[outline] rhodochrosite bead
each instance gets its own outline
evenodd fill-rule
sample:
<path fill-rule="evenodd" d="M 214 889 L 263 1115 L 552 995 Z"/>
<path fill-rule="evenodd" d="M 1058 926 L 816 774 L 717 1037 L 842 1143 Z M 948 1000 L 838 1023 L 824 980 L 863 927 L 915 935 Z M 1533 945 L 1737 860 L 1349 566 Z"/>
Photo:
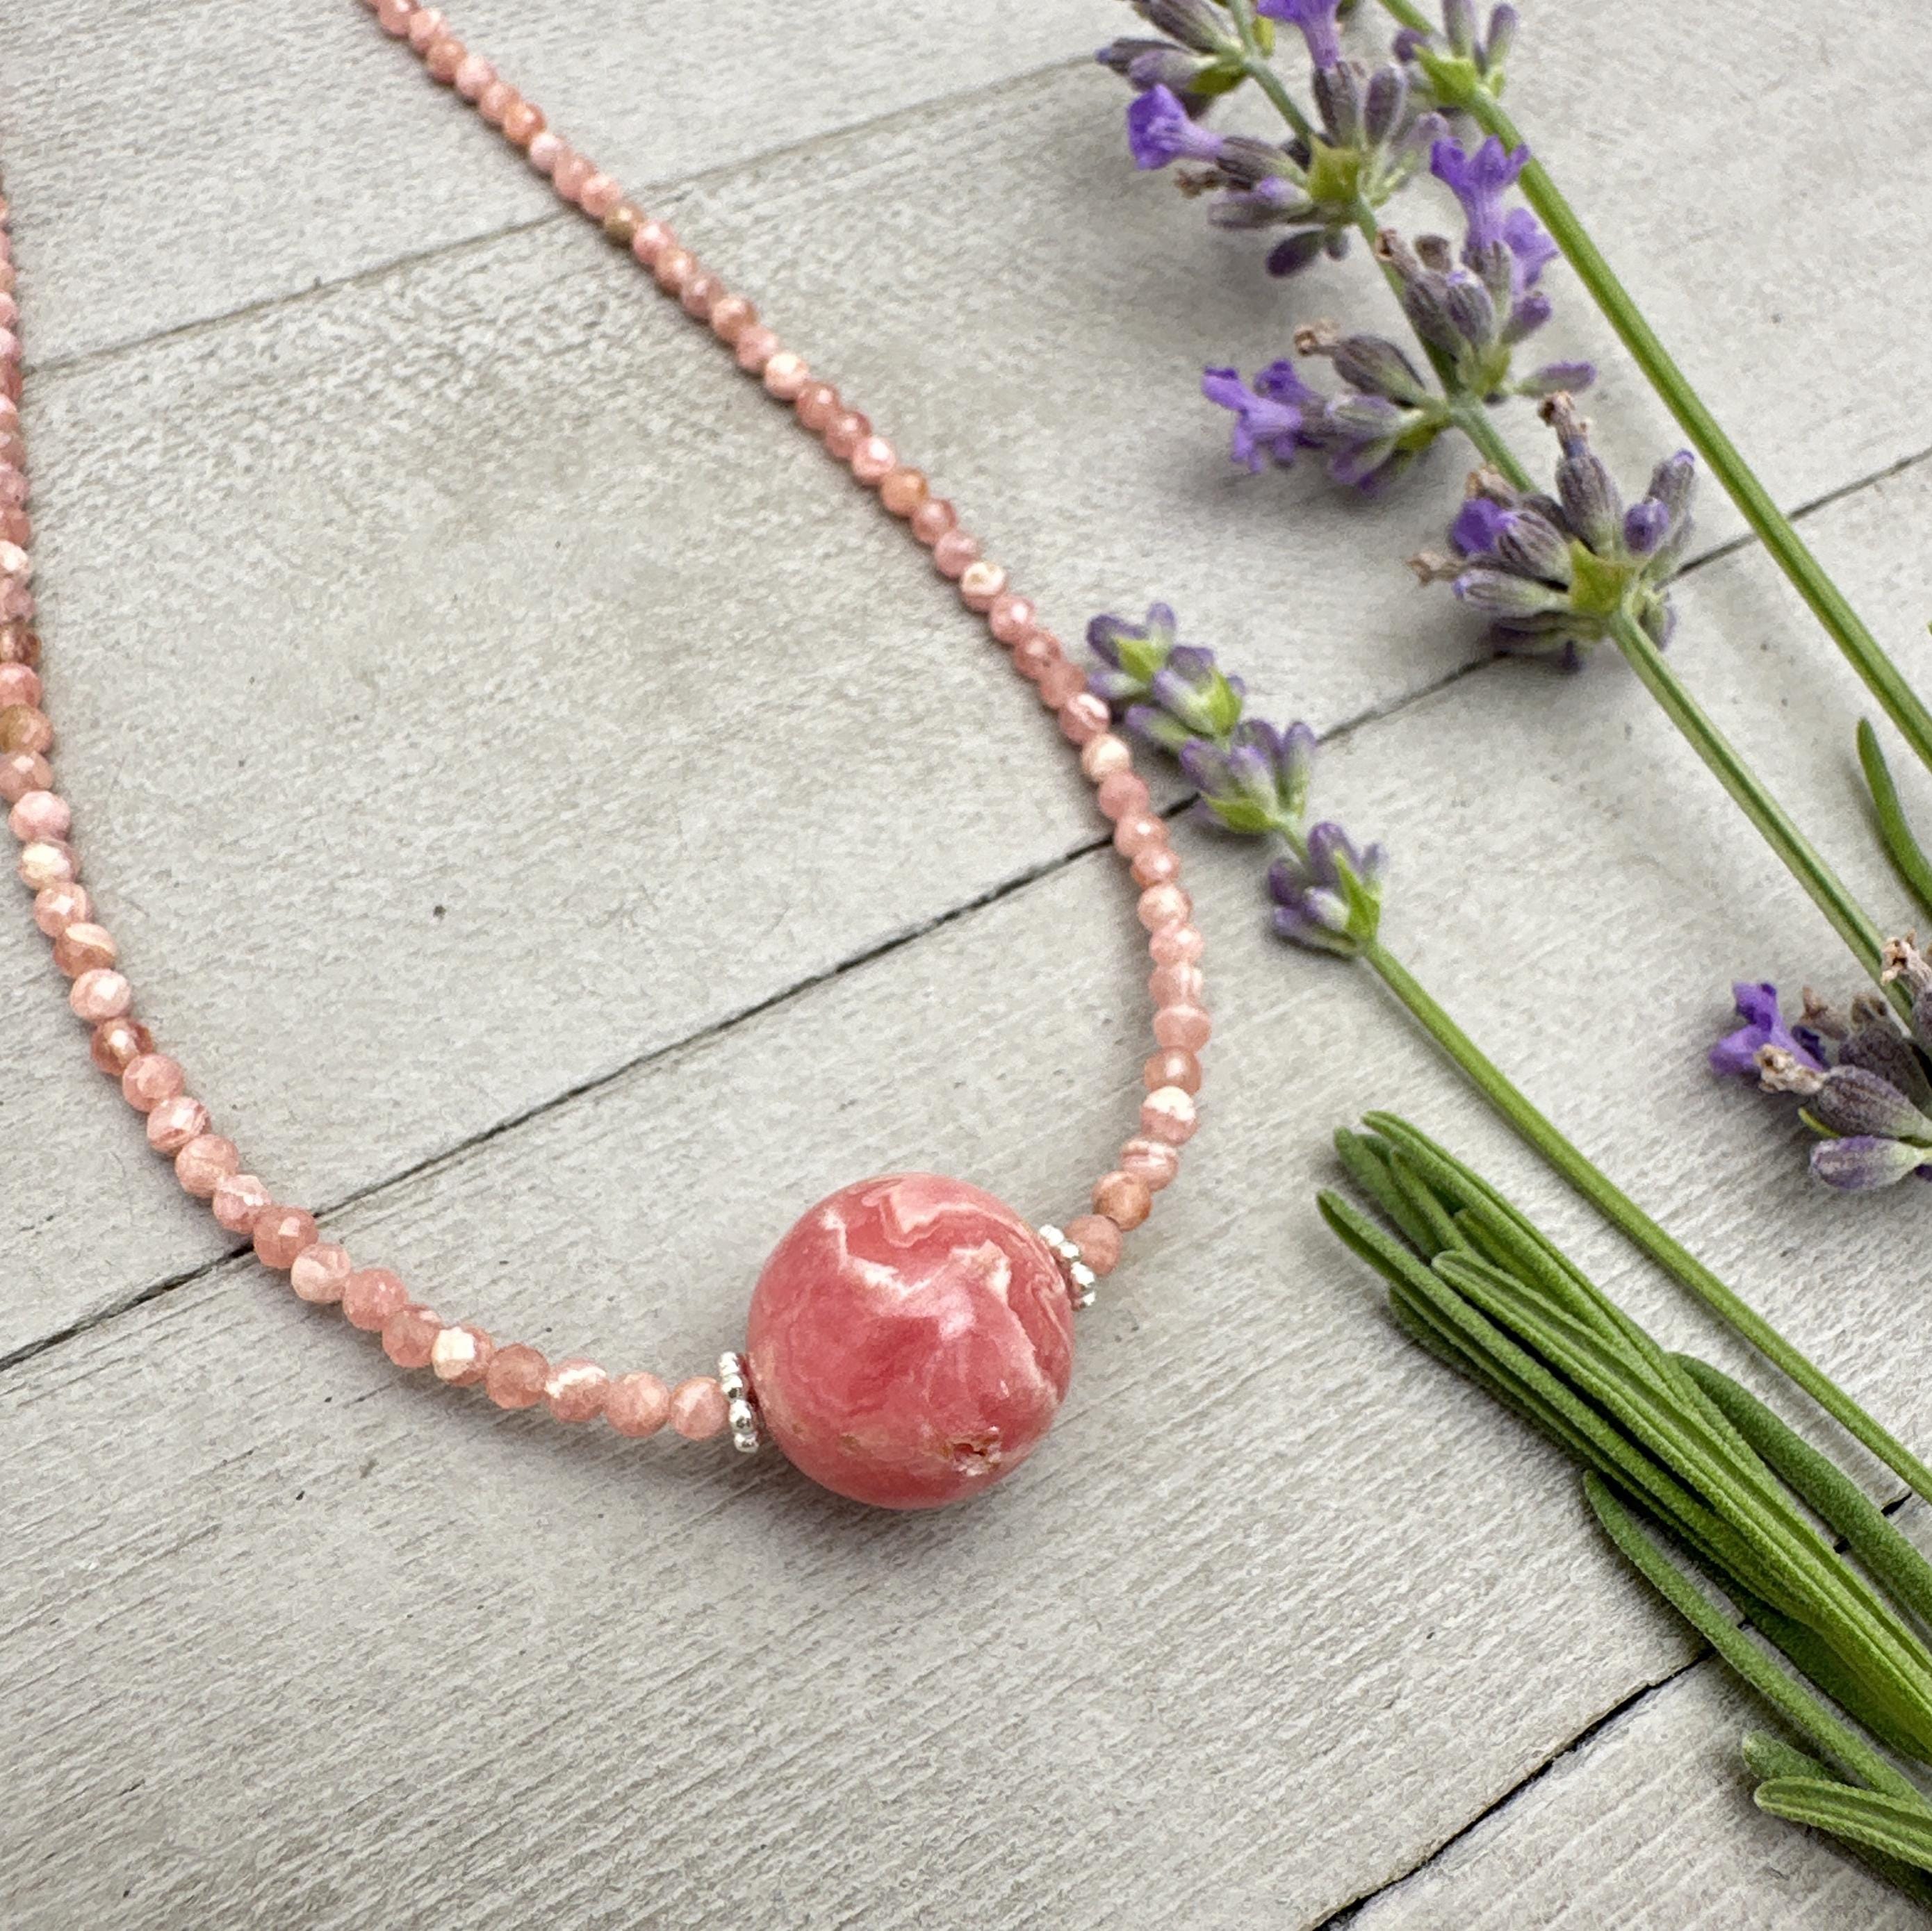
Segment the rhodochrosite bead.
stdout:
<path fill-rule="evenodd" d="M 1071 1366 L 1072 1309 L 1060 1265 L 1032 1227 L 1000 1201 L 968 1184 L 929 1174 L 902 1174 L 862 1181 L 830 1197 L 803 1216 L 772 1252 L 754 1291 L 747 1343 L 751 1378 L 765 1425 L 786 1456 L 811 1479 L 850 1499 L 894 1509 L 935 1507 L 983 1489 L 1019 1465 L 1043 1438 L 1067 1390 Z"/>

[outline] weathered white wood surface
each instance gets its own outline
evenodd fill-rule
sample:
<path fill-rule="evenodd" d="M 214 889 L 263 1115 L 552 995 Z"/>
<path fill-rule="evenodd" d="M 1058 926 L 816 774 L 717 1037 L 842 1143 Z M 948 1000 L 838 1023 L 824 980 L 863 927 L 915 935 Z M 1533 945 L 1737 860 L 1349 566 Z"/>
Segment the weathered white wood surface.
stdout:
<path fill-rule="evenodd" d="M 0 1858 L 10 1923 L 1310 1925 L 1394 1885 L 1366 1921 L 1557 1922 L 1562 1896 L 1598 1901 L 1597 1921 L 1676 1927 L 1762 1853 L 1784 1875 L 1761 1919 L 1844 1923 L 1874 1894 L 1795 1832 L 1754 1825 L 1723 1769 L 1741 1714 L 1700 1673 L 1642 1702 L 1444 1860 L 1440 1876 L 1400 1882 L 1690 1649 L 1590 1528 L 1555 1457 L 1400 1341 L 1309 1204 L 1334 1124 L 1398 1102 L 1492 1160 L 1673 1337 L 1732 1359 L 1720 1336 L 1621 1258 L 1395 1026 L 1366 984 L 1281 952 L 1260 931 L 1248 855 L 1201 853 L 1220 1024 L 1209 1130 L 1130 1269 L 1089 1321 L 1066 1422 L 1032 1469 L 980 1510 L 882 1522 L 817 1498 L 781 1469 L 560 1432 L 403 1382 L 366 1344 L 238 1263 L 155 1168 L 77 1046 L 36 937 L 1 933 Z M 323 6 L 235 34 L 223 10 L 1 7 L 0 157 L 19 210 L 32 342 L 29 404 L 65 779 L 83 811 L 96 875 L 150 1009 L 280 1185 L 320 1201 L 360 1248 L 402 1265 L 445 1308 L 559 1347 L 700 1361 L 730 1339 L 742 1282 L 804 1201 L 873 1166 L 906 1162 L 969 1173 L 1039 1213 L 1065 1212 L 1129 1117 L 1142 1050 L 1129 898 L 1049 729 L 904 548 L 648 291 L 381 46 L 356 8 Z M 458 21 L 632 179 L 674 184 L 659 198 L 934 468 L 1069 628 L 1160 589 L 1271 704 L 1350 732 L 1330 760 L 1324 796 L 1400 859 L 1391 937 L 1588 1144 L 1908 1435 L 1931 1438 L 1912 1200 L 1847 1207 L 1798 1185 L 1796 1138 L 1747 1096 L 1714 1093 L 1696 1050 L 1734 973 L 1843 977 L 1829 937 L 1614 664 L 1563 681 L 1507 667 L 1426 694 L 1474 647 L 1391 559 L 1427 536 L 1454 472 L 1371 517 L 1332 502 L 1310 478 L 1226 481 L 1187 372 L 1276 352 L 1280 301 L 1117 157 L 1116 102 L 1081 69 L 1028 74 L 1117 24 L 1105 8 L 827 8 L 739 39 L 728 65 L 690 37 L 697 10 L 645 7 L 590 35 L 546 10 L 490 4 Z M 1758 34 L 1736 7 L 1613 21 L 1580 6 L 1536 22 L 1522 113 L 1790 502 L 1864 484 L 1810 520 L 1828 560 L 1922 675 L 1932 475 L 1874 474 L 1932 443 L 1932 420 L 1899 403 L 1921 300 L 1892 237 L 1926 145 L 1909 139 L 1909 22 L 1875 22 L 1847 46 Z M 1896 904 L 1847 783 L 1856 692 L 1762 559 L 1748 551 L 1687 583 L 1681 648 L 1699 688 L 1876 905 Z M 1680 1888 L 1626 1861 L 1620 1822 L 1689 1810 L 1673 1840 Z M 1664 434 L 1624 376 L 1610 388 L 1609 444 L 1636 459 Z M 1542 1856 L 1538 1831 L 1577 1834 L 1561 1888 L 1468 1875 Z M 1894 204 L 1821 184 L 1875 157 L 1904 182 Z M 1293 298 L 1293 313 L 1334 310 L 1362 284 L 1340 271 Z M 1715 1773 L 1666 1775 L 1672 1736 Z"/>

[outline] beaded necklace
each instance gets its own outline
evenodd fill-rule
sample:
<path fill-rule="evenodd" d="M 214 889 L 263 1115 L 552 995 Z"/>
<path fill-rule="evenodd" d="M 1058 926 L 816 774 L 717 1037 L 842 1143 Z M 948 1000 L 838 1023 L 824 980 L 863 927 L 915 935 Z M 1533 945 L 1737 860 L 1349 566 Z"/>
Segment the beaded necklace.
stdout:
<path fill-rule="evenodd" d="M 55 788 L 35 631 L 14 270 L 4 202 L 0 202 L 0 796 L 22 848 L 17 867 L 98 1066 L 145 1120 L 149 1147 L 172 1162 L 178 1183 L 310 1303 L 338 1305 L 352 1326 L 376 1334 L 392 1361 L 515 1410 L 542 1405 L 566 1424 L 602 1420 L 625 1437 L 723 1438 L 748 1454 L 770 1438 L 805 1474 L 845 1497 L 893 1508 L 932 1507 L 984 1489 L 1022 1462 L 1043 1437 L 1070 1383 L 1072 1321 L 1177 1170 L 1179 1149 L 1192 1135 L 1209 1018 L 1202 1003 L 1202 943 L 1166 829 L 1102 700 L 928 481 L 658 220 L 632 205 L 616 181 L 548 129 L 544 114 L 449 31 L 442 12 L 411 0 L 365 0 L 381 25 L 643 268 L 910 533 L 1059 721 L 1131 870 L 1151 957 L 1155 1051 L 1146 1063 L 1138 1131 L 1094 1188 L 1090 1210 L 1059 1227 L 1036 1227 L 980 1189 L 929 1174 L 898 1174 L 858 1182 L 811 1208 L 774 1249 L 754 1289 L 744 1348 L 722 1355 L 717 1373 L 668 1382 L 649 1371 L 616 1375 L 581 1357 L 556 1361 L 470 1322 L 447 1323 L 386 1267 L 359 1266 L 304 1208 L 281 1201 L 252 1173 L 140 1019 L 113 937 L 95 921 L 73 841 L 71 807 Z"/>

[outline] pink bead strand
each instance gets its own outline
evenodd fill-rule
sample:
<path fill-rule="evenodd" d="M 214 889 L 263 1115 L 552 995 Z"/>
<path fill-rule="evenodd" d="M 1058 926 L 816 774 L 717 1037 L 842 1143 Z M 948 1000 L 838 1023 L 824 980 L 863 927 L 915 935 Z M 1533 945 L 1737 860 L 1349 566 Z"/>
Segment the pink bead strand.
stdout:
<path fill-rule="evenodd" d="M 387 1269 L 357 1267 L 342 1247 L 320 1240 L 311 1213 L 276 1201 L 188 1089 L 185 1073 L 133 1015 L 134 996 L 112 934 L 95 922 L 72 838 L 73 811 L 53 785 L 54 727 L 44 706 L 26 506 L 32 494 L 18 430 L 21 355 L 7 205 L 0 196 L 0 799 L 21 850 L 16 865 L 78 1016 L 92 1027 L 91 1055 L 144 1118 L 148 1142 L 226 1231 L 246 1237 L 262 1265 L 286 1273 L 298 1298 L 340 1308 L 350 1324 L 375 1333 L 392 1360 L 515 1410 L 542 1405 L 572 1425 L 602 1416 L 616 1432 L 634 1439 L 669 1428 L 689 1440 L 722 1433 L 730 1405 L 716 1377 L 694 1376 L 672 1386 L 648 1372 L 612 1375 L 578 1357 L 554 1364 L 533 1347 L 499 1343 L 481 1327 L 444 1322 Z M 1156 1053 L 1147 1062 L 1139 1134 L 1123 1146 L 1119 1167 L 1094 1183 L 1093 1210 L 1072 1220 L 1068 1237 L 1096 1275 L 1118 1264 L 1123 1234 L 1143 1222 L 1196 1128 L 1199 1053 L 1210 1031 L 1198 963 L 1202 948 L 1171 844 L 1126 743 L 1061 645 L 920 471 L 758 318 L 757 310 L 682 247 L 668 224 L 631 205 L 618 183 L 549 129 L 544 114 L 449 31 L 442 12 L 410 0 L 364 0 L 379 22 L 577 208 L 714 335 L 923 548 L 1079 749 L 1081 765 L 1141 892 L 1137 909 L 1149 935 Z"/>

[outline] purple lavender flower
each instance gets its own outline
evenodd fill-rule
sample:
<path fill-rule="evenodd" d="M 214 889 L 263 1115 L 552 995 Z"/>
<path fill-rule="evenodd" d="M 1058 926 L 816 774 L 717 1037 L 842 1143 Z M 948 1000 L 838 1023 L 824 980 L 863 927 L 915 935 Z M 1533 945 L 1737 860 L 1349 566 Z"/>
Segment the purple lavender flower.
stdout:
<path fill-rule="evenodd" d="M 1224 829 L 1244 835 L 1296 832 L 1303 822 L 1317 739 L 1310 727 L 1298 722 L 1282 731 L 1258 718 L 1244 718 L 1223 745 L 1198 739 L 1183 746 L 1178 755 L 1184 772 L 1197 792 L 1196 811 Z"/>
<path fill-rule="evenodd" d="M 1144 170 L 1158 169 L 1180 158 L 1213 163 L 1219 159 L 1224 144 L 1222 137 L 1191 118 L 1180 97 L 1167 85 L 1156 84 L 1137 96 L 1127 108 L 1126 119 L 1130 150 L 1136 167 Z"/>
<path fill-rule="evenodd" d="M 1148 607 L 1144 622 L 1138 625 L 1111 615 L 1097 616 L 1090 621 L 1087 634 L 1088 646 L 1099 663 L 1088 679 L 1090 689 L 1117 711 L 1149 695 L 1154 682 L 1177 646 L 1177 622 L 1173 610 L 1158 601 Z"/>
<path fill-rule="evenodd" d="M 1782 1017 L 1777 988 L 1773 983 L 1738 982 L 1732 988 L 1736 1014 L 1745 1024 L 1726 1035 L 1710 1048 L 1708 1057 L 1712 1071 L 1720 1076 L 1733 1075 L 1756 1081 L 1759 1053 L 1768 1045 L 1786 1052 L 1800 1064 L 1821 1072 L 1825 1063 L 1818 1051 L 1816 1033 L 1809 1032 L 1808 1045 L 1787 1025 Z"/>
<path fill-rule="evenodd" d="M 1847 1018 L 1806 990 L 1802 1024 L 1786 1024 L 1773 986 L 1742 983 L 1732 988 L 1743 1027 L 1719 1042 L 1709 1054 L 1714 1071 L 1752 1078 L 1764 1091 L 1795 1096 L 1802 1103 L 1801 1118 L 1822 1138 L 1810 1153 L 1814 1176 L 1841 1191 L 1865 1191 L 1892 1184 L 1912 1174 L 1932 1178 L 1932 964 L 1908 940 L 1888 945 L 1886 976 L 1905 978 L 1914 993 L 1912 1031 L 1901 1029 L 1886 1000 L 1868 991 L 1854 1001 Z"/>
<path fill-rule="evenodd" d="M 1164 86 L 1178 98 L 1190 115 L 1200 113 L 1209 103 L 1209 97 L 1196 91 L 1203 64 L 1198 58 L 1165 40 L 1123 37 L 1096 50 L 1096 60 L 1127 81 L 1139 93 Z"/>
<path fill-rule="evenodd" d="M 1232 460 L 1258 474 L 1270 460 L 1282 467 L 1291 466 L 1298 450 L 1318 445 L 1312 425 L 1319 416 L 1324 400 L 1301 380 L 1292 363 L 1282 359 L 1258 372 L 1251 386 L 1232 367 L 1204 370 L 1201 388 L 1206 399 L 1232 412 L 1235 418 L 1231 438 Z"/>
<path fill-rule="evenodd" d="M 1519 22 L 1514 7 L 1501 4 L 1491 10 L 1486 31 L 1478 31 L 1473 0 L 1444 0 L 1444 28 L 1440 34 L 1405 28 L 1394 37 L 1394 49 L 1396 58 L 1412 67 L 1439 106 L 1455 110 L 1466 108 L 1478 88 L 1499 92 L 1503 82 L 1503 70 Z"/>
<path fill-rule="evenodd" d="M 1162 666 L 1150 680 L 1147 702 L 1128 705 L 1123 721 L 1132 733 L 1149 745 L 1177 755 L 1192 739 L 1226 742 L 1241 719 L 1245 686 L 1220 671 L 1212 652 L 1201 647 L 1181 645 L 1170 650 Z"/>
<path fill-rule="evenodd" d="M 1133 0 L 1135 10 L 1165 38 L 1124 37 L 1098 49 L 1096 58 L 1142 93 L 1163 85 L 1177 96 L 1190 115 L 1198 115 L 1219 95 L 1239 85 L 1245 74 L 1239 38 L 1228 16 L 1209 0 Z"/>
<path fill-rule="evenodd" d="M 1658 465 L 1643 501 L 1626 511 L 1608 471 L 1589 448 L 1586 427 L 1566 394 L 1546 402 L 1543 412 L 1560 439 L 1556 497 L 1519 491 L 1493 472 L 1478 472 L 1450 533 L 1450 554 L 1419 556 L 1412 563 L 1424 581 L 1450 580 L 1457 597 L 1490 616 L 1492 644 L 1502 653 L 1550 655 L 1574 670 L 1586 647 L 1603 639 L 1620 616 L 1635 620 L 1660 646 L 1667 642 L 1675 620 L 1667 586 L 1681 564 L 1689 538 L 1692 459 L 1682 452 Z"/>
<path fill-rule="evenodd" d="M 1297 27 L 1304 36 L 1312 62 L 1318 70 L 1336 67 L 1342 63 L 1338 19 L 1340 0 L 1256 0 L 1256 10 L 1259 14 Z"/>
<path fill-rule="evenodd" d="M 1286 939 L 1315 949 L 1350 957 L 1376 936 L 1387 859 L 1378 844 L 1359 852 L 1338 825 L 1324 822 L 1310 829 L 1301 850 L 1275 862 L 1268 877 L 1276 931 Z"/>
<path fill-rule="evenodd" d="M 1506 151 L 1499 138 L 1490 136 L 1472 151 L 1466 151 L 1454 138 L 1439 139 L 1432 146 L 1430 159 L 1431 172 L 1450 190 L 1462 207 L 1467 229 L 1466 252 L 1471 253 L 1504 242 L 1503 196 L 1516 181 L 1529 156 L 1526 146 Z"/>

